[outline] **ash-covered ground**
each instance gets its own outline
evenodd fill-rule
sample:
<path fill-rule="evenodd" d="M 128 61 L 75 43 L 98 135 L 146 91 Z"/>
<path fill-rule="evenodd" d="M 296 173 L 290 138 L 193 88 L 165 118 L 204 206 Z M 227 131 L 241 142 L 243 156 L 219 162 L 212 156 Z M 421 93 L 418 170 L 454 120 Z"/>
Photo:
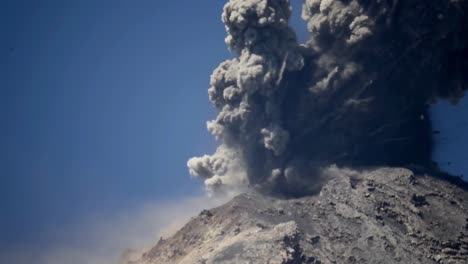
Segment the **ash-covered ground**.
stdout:
<path fill-rule="evenodd" d="M 279 264 L 320 263 L 325 264 L 340 263 L 399 263 L 426 264 L 445 263 L 462 264 L 468 262 L 468 198 L 467 185 L 457 185 L 432 176 L 414 174 L 411 170 L 400 168 L 384 168 L 362 171 L 356 171 L 332 168 L 330 172 L 334 175 L 323 187 L 319 195 L 287 200 L 274 198 L 254 193 L 242 194 L 223 206 L 201 212 L 172 237 L 160 239 L 158 243 L 138 260 L 128 264 L 159 264 L 163 263 L 186 264 L 215 264 L 262 263 Z"/>

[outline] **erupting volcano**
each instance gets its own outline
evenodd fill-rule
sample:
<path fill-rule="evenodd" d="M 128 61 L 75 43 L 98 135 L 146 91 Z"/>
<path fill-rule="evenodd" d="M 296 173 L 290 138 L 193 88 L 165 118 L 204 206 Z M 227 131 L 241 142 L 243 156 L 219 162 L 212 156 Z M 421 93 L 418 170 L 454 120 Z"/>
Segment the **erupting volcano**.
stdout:
<path fill-rule="evenodd" d="M 293 30 L 288 24 L 291 14 L 290 0 L 228 0 L 221 16 L 227 32 L 226 45 L 238 56 L 221 63 L 211 76 L 209 99 L 219 113 L 215 119 L 207 122 L 207 127 L 220 144 L 214 154 L 191 158 L 187 164 L 191 175 L 203 179 L 207 190 L 213 195 L 245 192 L 226 205 L 201 213 L 171 238 L 162 240 L 136 263 L 422 263 L 468 263 L 468 195 L 466 182 L 444 174 L 432 160 L 433 142 L 429 108 L 439 100 L 448 100 L 456 105 L 468 88 L 468 0 L 304 0 L 302 14 L 311 37 L 305 42 L 299 43 Z"/>

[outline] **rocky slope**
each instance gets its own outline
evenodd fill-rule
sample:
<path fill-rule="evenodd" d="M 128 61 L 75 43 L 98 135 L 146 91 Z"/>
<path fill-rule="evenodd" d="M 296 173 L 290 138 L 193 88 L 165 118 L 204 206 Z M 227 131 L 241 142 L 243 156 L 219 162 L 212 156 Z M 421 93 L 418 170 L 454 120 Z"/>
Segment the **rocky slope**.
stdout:
<path fill-rule="evenodd" d="M 398 168 L 379 168 L 358 173 L 354 172 L 339 173 L 325 184 L 320 193 L 313 196 L 290 200 L 272 198 L 253 193 L 240 195 L 224 205 L 214 209 L 201 212 L 171 238 L 161 240 L 137 262 L 128 262 L 134 264 L 176 263 L 180 264 L 243 263 L 281 263 L 285 264 L 306 263 L 468 263 L 468 194 L 467 189 L 437 178 L 424 175 L 417 175 L 408 169 Z"/>

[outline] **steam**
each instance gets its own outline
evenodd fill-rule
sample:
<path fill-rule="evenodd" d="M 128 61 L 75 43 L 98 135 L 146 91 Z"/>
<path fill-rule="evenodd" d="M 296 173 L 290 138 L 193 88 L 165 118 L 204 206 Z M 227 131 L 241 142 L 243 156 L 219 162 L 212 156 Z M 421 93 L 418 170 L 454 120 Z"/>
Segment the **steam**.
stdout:
<path fill-rule="evenodd" d="M 291 14 L 289 0 L 230 0 L 225 5 L 222 17 L 227 33 L 225 41 L 230 50 L 236 52 L 237 57 L 222 63 L 212 74 L 208 92 L 210 101 L 220 111 L 216 119 L 207 123 L 208 129 L 221 144 L 214 154 L 190 159 L 188 163 L 190 174 L 202 178 L 209 192 L 219 192 L 251 186 L 276 195 L 299 196 L 312 192 L 320 185 L 323 169 L 333 164 L 350 166 L 395 165 L 417 164 L 431 167 L 432 131 L 427 113 L 430 103 L 441 97 L 456 103 L 467 89 L 468 73 L 468 44 L 466 34 L 468 30 L 468 0 L 404 0 L 369 1 L 361 0 L 305 0 L 302 15 L 312 36 L 306 43 L 298 44 L 294 31 L 287 25 Z"/>

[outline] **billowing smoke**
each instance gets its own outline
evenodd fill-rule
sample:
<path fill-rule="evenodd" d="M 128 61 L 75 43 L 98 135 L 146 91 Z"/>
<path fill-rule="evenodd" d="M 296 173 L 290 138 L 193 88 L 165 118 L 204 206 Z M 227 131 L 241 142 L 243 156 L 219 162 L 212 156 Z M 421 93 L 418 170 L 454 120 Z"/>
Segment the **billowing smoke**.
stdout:
<path fill-rule="evenodd" d="M 222 17 L 227 32 L 226 45 L 239 56 L 221 63 L 212 75 L 208 92 L 210 101 L 219 111 L 219 115 L 207 124 L 208 129 L 221 144 L 214 154 L 190 159 L 188 165 L 191 175 L 202 177 L 208 189 L 213 192 L 252 186 L 276 195 L 299 196 L 312 192 L 320 185 L 321 169 L 333 164 L 355 167 L 386 165 L 404 166 L 411 164 L 431 166 L 432 130 L 427 112 L 431 103 L 440 97 L 456 104 L 468 87 L 468 0 L 305 0 L 302 13 L 311 37 L 306 43 L 299 44 L 293 31 L 288 25 L 291 12 L 289 0 L 231 0 L 226 3 Z"/>

